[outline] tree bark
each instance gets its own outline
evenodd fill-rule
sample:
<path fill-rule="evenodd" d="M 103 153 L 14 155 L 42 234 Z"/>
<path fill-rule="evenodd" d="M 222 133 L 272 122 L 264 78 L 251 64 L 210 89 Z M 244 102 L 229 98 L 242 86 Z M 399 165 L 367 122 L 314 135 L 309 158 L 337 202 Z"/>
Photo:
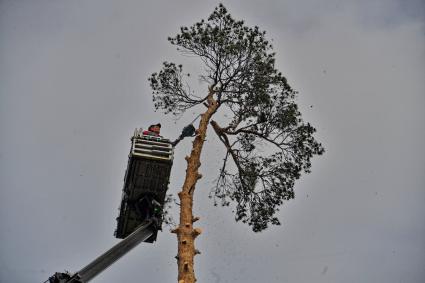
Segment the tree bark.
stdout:
<path fill-rule="evenodd" d="M 193 216 L 192 210 L 193 206 L 193 196 L 195 189 L 196 182 L 203 176 L 197 171 L 201 165 L 200 158 L 207 131 L 208 124 L 212 116 L 216 111 L 219 105 L 216 100 L 213 99 L 214 91 L 210 87 L 207 99 L 207 111 L 201 115 L 201 119 L 199 125 L 196 136 L 193 142 L 192 150 L 190 156 L 186 156 L 187 166 L 185 179 L 182 190 L 178 194 L 180 201 L 180 222 L 178 227 L 172 231 L 172 232 L 177 234 L 178 246 L 178 253 L 177 257 L 178 269 L 178 283 L 194 283 L 196 280 L 194 270 L 194 257 L 197 253 L 194 242 L 195 238 L 202 232 L 200 228 L 193 228 L 193 223 L 199 219 L 199 218 Z"/>

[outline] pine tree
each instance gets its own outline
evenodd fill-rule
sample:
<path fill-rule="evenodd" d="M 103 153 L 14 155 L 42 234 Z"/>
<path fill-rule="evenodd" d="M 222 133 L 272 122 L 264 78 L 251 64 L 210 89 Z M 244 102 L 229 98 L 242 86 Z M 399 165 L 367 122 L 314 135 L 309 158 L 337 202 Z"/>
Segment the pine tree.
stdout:
<path fill-rule="evenodd" d="M 252 226 L 253 231 L 258 232 L 267 228 L 269 224 L 280 225 L 279 221 L 275 214 L 284 201 L 294 198 L 294 184 L 303 172 L 310 172 L 311 158 L 324 152 L 322 145 L 313 138 L 315 128 L 303 120 L 295 102 L 296 91 L 291 88 L 286 79 L 275 67 L 275 56 L 272 45 L 266 38 L 266 33 L 257 27 L 246 27 L 243 21 L 234 20 L 225 7 L 221 3 L 208 18 L 188 27 L 182 27 L 176 36 L 167 38 L 183 54 L 200 57 L 206 71 L 198 76 L 208 85 L 208 91 L 202 96 L 197 95 L 188 87 L 182 65 L 165 61 L 159 73 L 153 73 L 149 79 L 152 90 L 155 108 L 162 110 L 167 114 L 180 115 L 189 109 L 198 105 L 205 105 L 205 110 L 201 117 L 190 155 L 186 157 L 187 165 L 186 175 L 182 190 L 178 194 L 180 201 L 180 224 L 172 231 L 177 234 L 178 244 L 178 283 L 195 283 L 194 262 L 195 249 L 194 240 L 202 231 L 198 228 L 194 228 L 192 224 L 200 218 L 193 217 L 192 208 L 196 183 L 202 177 L 198 170 L 201 166 L 200 158 L 205 140 L 208 126 L 211 125 L 225 149 L 225 154 L 212 195 L 215 200 L 225 206 L 235 203 L 235 219 Z M 225 125 L 221 125 L 212 119 L 220 108 L 220 113 L 231 113 L 231 117 Z"/>

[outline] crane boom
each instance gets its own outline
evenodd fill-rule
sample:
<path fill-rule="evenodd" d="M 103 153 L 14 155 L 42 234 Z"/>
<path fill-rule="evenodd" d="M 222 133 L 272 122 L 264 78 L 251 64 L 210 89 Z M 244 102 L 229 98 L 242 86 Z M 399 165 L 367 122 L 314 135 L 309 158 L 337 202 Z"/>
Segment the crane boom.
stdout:
<path fill-rule="evenodd" d="M 49 279 L 50 282 L 55 283 L 84 283 L 88 282 L 115 262 L 139 244 L 152 236 L 155 231 L 155 220 L 150 219 L 139 226 L 136 230 L 114 246 L 72 276 L 66 276 L 66 274 L 61 273 L 57 273 Z"/>
<path fill-rule="evenodd" d="M 79 271 L 74 274 L 57 272 L 45 282 L 54 283 L 84 283 L 88 282 L 140 243 L 143 242 L 153 243 L 156 239 L 158 230 L 161 230 L 163 215 L 163 208 L 168 187 L 173 158 L 174 147 L 170 140 L 159 136 L 147 134 L 141 129 L 136 129 L 131 140 L 131 146 L 126 173 L 124 179 L 124 184 L 119 216 L 117 218 L 117 228 L 115 232 L 115 236 L 123 240 L 104 253 Z M 188 126 L 190 134 L 186 128 L 186 135 L 193 134 L 194 128 Z"/>

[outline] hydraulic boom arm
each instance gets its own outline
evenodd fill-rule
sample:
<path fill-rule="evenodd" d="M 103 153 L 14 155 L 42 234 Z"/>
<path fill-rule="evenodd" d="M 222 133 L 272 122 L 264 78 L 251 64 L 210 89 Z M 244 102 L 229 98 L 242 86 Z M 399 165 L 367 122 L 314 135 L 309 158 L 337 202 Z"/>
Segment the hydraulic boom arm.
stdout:
<path fill-rule="evenodd" d="M 115 262 L 139 244 L 152 236 L 155 230 L 155 221 L 151 219 L 146 221 L 136 229 L 136 230 L 114 246 L 89 264 L 73 275 L 71 276 L 65 273 L 56 273 L 45 282 L 56 283 L 84 283 L 88 282 Z"/>
<path fill-rule="evenodd" d="M 152 243 L 156 241 L 158 230 L 161 230 L 162 219 L 162 212 L 168 187 L 171 169 L 173 161 L 173 146 L 185 137 L 192 136 L 195 132 L 193 125 L 188 125 L 184 130 L 178 140 L 174 145 L 167 139 L 160 136 L 146 135 L 142 129 L 136 129 L 131 140 L 131 146 L 127 168 L 124 179 L 124 184 L 120 208 L 120 212 L 117 218 L 117 228 L 114 236 L 123 240 L 76 273 L 72 274 L 67 272 L 61 273 L 57 272 L 45 282 L 54 283 L 84 283 L 88 282 L 140 243 L 145 242 Z"/>

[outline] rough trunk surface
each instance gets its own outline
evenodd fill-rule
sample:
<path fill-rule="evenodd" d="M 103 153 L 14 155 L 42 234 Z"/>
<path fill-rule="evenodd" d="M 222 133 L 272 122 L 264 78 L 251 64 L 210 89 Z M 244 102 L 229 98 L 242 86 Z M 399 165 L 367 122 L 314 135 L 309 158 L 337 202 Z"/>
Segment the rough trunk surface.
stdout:
<path fill-rule="evenodd" d="M 198 170 L 201 164 L 200 159 L 201 154 L 206 135 L 208 124 L 212 116 L 218 108 L 218 104 L 213 98 L 214 91 L 210 88 L 206 106 L 208 107 L 206 112 L 202 114 L 196 136 L 193 142 L 192 150 L 190 156 L 186 156 L 187 166 L 185 179 L 182 190 L 178 194 L 180 201 L 180 222 L 178 227 L 172 231 L 172 232 L 177 234 L 178 246 L 178 253 L 177 257 L 178 269 L 178 283 L 194 283 L 196 280 L 194 270 L 194 257 L 197 253 L 194 242 L 196 237 L 201 234 L 201 228 L 193 228 L 193 223 L 199 219 L 199 218 L 193 216 L 192 210 L 193 206 L 193 195 L 195 190 L 195 186 L 198 180 L 202 177 Z"/>

